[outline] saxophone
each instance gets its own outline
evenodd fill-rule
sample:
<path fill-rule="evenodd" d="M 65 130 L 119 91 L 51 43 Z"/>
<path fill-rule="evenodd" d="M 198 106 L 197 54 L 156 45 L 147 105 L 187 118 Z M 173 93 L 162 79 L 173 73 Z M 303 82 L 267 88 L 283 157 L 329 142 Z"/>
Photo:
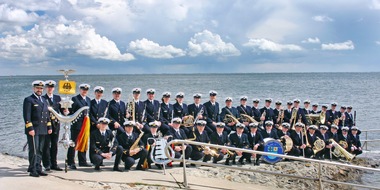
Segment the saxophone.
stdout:
<path fill-rule="evenodd" d="M 140 148 L 138 145 L 139 142 L 144 134 L 144 133 L 142 130 L 140 134 L 138 137 L 132 145 L 129 150 L 135 150 Z M 133 154 L 129 153 L 130 156 L 132 156 L 136 154 L 136 153 Z"/>

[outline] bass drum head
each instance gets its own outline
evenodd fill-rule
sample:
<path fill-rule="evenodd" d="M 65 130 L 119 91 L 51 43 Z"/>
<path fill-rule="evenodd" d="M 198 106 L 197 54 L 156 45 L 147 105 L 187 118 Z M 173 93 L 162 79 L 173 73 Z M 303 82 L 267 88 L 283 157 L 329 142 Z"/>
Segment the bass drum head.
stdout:
<path fill-rule="evenodd" d="M 284 154 L 284 150 L 281 142 L 272 138 L 265 138 L 264 141 L 264 152 L 274 153 L 279 154 Z M 282 160 L 282 158 L 280 157 L 263 155 L 262 158 L 265 162 L 270 164 L 274 164 Z"/>

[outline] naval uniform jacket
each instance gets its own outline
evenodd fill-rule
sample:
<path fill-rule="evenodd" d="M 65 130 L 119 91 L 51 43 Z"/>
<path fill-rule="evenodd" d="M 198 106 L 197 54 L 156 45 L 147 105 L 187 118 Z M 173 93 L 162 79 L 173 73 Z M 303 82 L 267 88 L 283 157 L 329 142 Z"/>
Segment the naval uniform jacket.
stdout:
<path fill-rule="evenodd" d="M 326 121 L 332 123 L 330 124 L 334 124 L 334 121 L 337 117 L 338 119 L 338 111 L 334 111 L 334 112 L 330 109 L 331 110 L 327 110 L 326 113 Z"/>
<path fill-rule="evenodd" d="M 227 107 L 223 107 L 221 111 L 220 117 L 222 121 L 223 119 L 223 122 L 226 117 L 226 115 L 231 115 L 232 113 L 232 117 L 233 116 L 238 120 L 240 121 L 240 115 L 237 109 L 238 108 L 233 107 L 229 108 Z"/>
<path fill-rule="evenodd" d="M 218 101 L 217 103 L 216 101 L 213 107 L 212 103 L 209 101 L 203 104 L 206 110 L 207 116 L 207 123 L 218 122 L 220 122 L 219 105 Z"/>
<path fill-rule="evenodd" d="M 345 112 L 345 125 L 349 127 L 352 127 L 354 123 L 353 121 L 354 117 L 353 119 L 353 114 L 354 113 L 350 112 L 351 113 Z"/>
<path fill-rule="evenodd" d="M 261 133 L 263 139 L 268 138 L 279 139 L 279 138 L 276 131 L 272 129 L 269 134 L 268 134 L 266 130 L 262 130 Z"/>
<path fill-rule="evenodd" d="M 90 137 L 90 153 L 91 155 L 96 154 L 100 155 L 103 153 L 107 153 L 111 152 L 116 153 L 116 150 L 118 146 L 118 142 L 116 138 L 116 137 L 113 136 L 112 131 L 107 129 L 104 136 L 103 137 L 99 129 L 92 131 Z M 109 147 L 109 144 L 113 142 L 111 141 L 115 138 L 114 142 L 112 147 Z"/>
<path fill-rule="evenodd" d="M 58 95 L 53 94 L 53 96 L 51 100 L 47 94 L 46 93 L 43 97 L 47 100 L 48 106 L 52 107 L 57 113 L 62 113 L 63 109 L 62 111 L 61 104 L 59 102 L 61 101 L 61 97 Z M 52 127 L 52 133 L 55 134 L 59 134 L 60 128 L 60 123 L 58 119 L 51 113 L 50 112 L 50 116 Z"/>
<path fill-rule="evenodd" d="M 256 144 L 260 144 L 258 145 L 263 146 L 264 143 L 262 135 L 261 136 L 260 132 L 256 131 L 255 137 L 254 135 L 253 137 L 251 132 L 247 134 L 249 143 L 251 149 L 253 149 Z"/>
<path fill-rule="evenodd" d="M 140 123 L 141 124 L 147 122 L 145 121 L 146 119 L 146 112 L 144 116 L 143 114 L 144 114 L 145 107 L 145 103 L 141 101 L 136 101 L 134 102 L 135 106 L 135 121 Z M 126 106 L 128 107 L 128 106 L 130 102 L 127 102 Z M 129 117 L 131 118 L 127 118 L 130 120 L 132 119 L 132 116 Z"/>
<path fill-rule="evenodd" d="M 36 96 L 36 95 L 32 94 L 32 95 L 25 98 L 23 104 L 23 116 L 25 124 L 25 134 L 27 134 L 28 136 L 29 131 L 35 130 L 35 135 L 46 135 L 48 134 L 48 130 L 52 129 L 51 127 L 51 123 L 50 114 L 48 108 L 48 104 L 45 98 L 41 96 L 42 101 L 39 100 Z"/>
<path fill-rule="evenodd" d="M 122 146 L 123 150 L 123 153 L 128 156 L 130 156 L 129 153 L 129 151 L 131 147 L 135 142 L 139 136 L 140 135 L 132 131 L 132 135 L 130 136 L 127 135 L 126 132 L 120 133 L 122 134 L 117 135 L 117 140 L 120 146 Z M 138 147 L 142 149 L 144 148 L 144 144 L 141 139 L 140 139 L 138 143 Z"/>
<path fill-rule="evenodd" d="M 245 114 L 251 116 L 252 116 L 252 114 L 253 112 L 251 107 L 246 105 L 247 106 L 239 105 L 241 106 L 237 106 L 237 111 L 238 109 L 239 114 Z"/>
<path fill-rule="evenodd" d="M 188 112 L 190 116 L 191 114 L 194 118 L 194 121 L 197 117 L 198 113 L 202 110 L 203 110 L 203 115 L 202 113 L 203 119 L 201 120 L 207 120 L 207 110 L 206 110 L 204 105 L 203 104 L 199 104 L 198 108 L 195 104 L 196 103 L 193 103 L 188 105 Z"/>
<path fill-rule="evenodd" d="M 238 137 L 237 133 L 233 133 L 232 135 L 231 133 L 229 137 L 231 144 L 232 147 L 241 148 L 249 148 L 250 143 L 249 142 L 247 134 L 243 133 L 242 134 L 240 138 Z"/>
<path fill-rule="evenodd" d="M 126 111 L 126 106 L 124 102 L 120 100 L 118 104 L 114 99 L 109 102 L 108 114 L 110 121 L 109 128 L 112 130 L 116 129 L 114 127 L 115 122 L 117 122 L 122 126 L 125 121 Z"/>
<path fill-rule="evenodd" d="M 210 143 L 210 139 L 206 131 L 203 131 L 201 135 L 198 130 L 195 130 L 194 133 L 196 135 L 196 139 L 193 141 L 204 143 Z M 201 152 L 204 150 L 201 147 L 201 146 L 196 145 L 192 145 L 192 150 L 194 151 Z"/>
<path fill-rule="evenodd" d="M 275 124 L 276 124 L 274 110 L 271 108 L 264 107 L 260 109 L 260 113 L 263 114 L 265 110 L 266 112 L 265 119 L 263 123 L 264 127 L 265 126 L 265 122 L 267 121 L 271 121 Z"/>
<path fill-rule="evenodd" d="M 78 95 L 73 97 L 72 100 L 74 102 L 71 109 L 69 109 L 70 113 L 70 114 L 74 114 L 76 111 L 85 106 L 91 106 L 91 100 L 90 98 L 86 96 L 85 99 L 79 94 Z M 77 118 L 77 122 L 73 123 L 71 129 L 73 129 L 79 131 L 80 131 L 83 123 L 84 117 L 87 115 L 88 111 L 89 110 L 85 110 L 81 113 L 84 113 L 79 117 Z"/>
<path fill-rule="evenodd" d="M 303 138 L 303 142 L 304 142 L 303 144 L 307 145 L 306 144 L 306 139 L 302 132 L 300 132 L 300 135 L 299 135 L 298 135 L 296 131 L 292 131 L 290 137 L 291 138 L 293 142 L 293 146 L 297 148 L 299 148 L 302 144 L 302 138 Z M 302 136 L 301 138 L 300 136 L 301 135 Z"/>
<path fill-rule="evenodd" d="M 184 116 L 188 115 L 188 109 L 187 104 L 182 103 L 182 107 L 177 101 L 174 105 L 173 103 L 174 115 L 175 119 L 177 117 L 182 119 Z"/>
<path fill-rule="evenodd" d="M 257 121 L 259 122 L 260 120 L 261 114 L 260 109 L 258 109 L 254 107 L 252 107 L 252 112 L 251 116 Z"/>
<path fill-rule="evenodd" d="M 93 99 L 92 101 L 91 99 L 90 114 L 91 125 L 96 125 L 99 118 L 104 117 L 108 117 L 106 112 L 105 114 L 105 112 L 108 105 L 108 102 L 105 100 L 101 99 L 99 103 L 99 105 L 96 100 L 97 99 Z"/>
<path fill-rule="evenodd" d="M 162 117 L 162 112 L 160 104 L 158 100 L 153 100 L 153 103 L 149 100 L 148 99 L 144 101 L 145 107 L 146 116 L 147 122 L 148 123 L 155 121 L 160 121 L 161 115 Z"/>
<path fill-rule="evenodd" d="M 353 143 L 350 143 L 358 148 L 362 146 L 360 139 L 360 137 L 357 133 L 357 135 L 351 135 L 351 142 Z"/>
<path fill-rule="evenodd" d="M 223 132 L 220 137 L 219 135 L 216 131 L 214 132 L 210 135 L 210 142 L 211 144 L 222 145 L 229 146 L 230 144 L 230 143 L 227 132 L 223 131 Z"/>
<path fill-rule="evenodd" d="M 163 101 L 160 106 L 161 106 L 161 110 L 162 114 L 160 119 L 162 123 L 167 124 L 171 123 L 172 118 L 173 120 L 172 116 L 174 116 L 174 112 L 173 105 L 169 103 L 167 104 L 166 105 Z"/>

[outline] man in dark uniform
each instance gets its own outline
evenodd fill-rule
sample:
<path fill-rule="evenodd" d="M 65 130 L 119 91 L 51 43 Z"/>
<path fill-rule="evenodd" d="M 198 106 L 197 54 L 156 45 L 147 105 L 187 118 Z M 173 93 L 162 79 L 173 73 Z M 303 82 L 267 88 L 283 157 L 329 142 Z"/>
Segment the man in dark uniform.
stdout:
<path fill-rule="evenodd" d="M 180 128 L 180 125 L 182 122 L 181 118 L 174 118 L 172 121 L 172 129 L 171 127 L 166 136 L 171 135 L 173 140 L 177 139 L 182 140 L 187 140 L 188 137 L 187 136 L 184 131 Z M 175 158 L 180 158 L 182 154 L 182 146 L 180 145 L 176 145 L 172 147 L 175 153 Z M 185 151 L 185 159 L 189 159 L 190 156 L 192 151 L 192 146 L 188 145 L 184 145 Z M 180 167 L 184 166 L 183 165 L 183 163 L 181 161 Z"/>
<path fill-rule="evenodd" d="M 294 149 L 293 156 L 298 156 L 303 155 L 303 151 L 305 156 L 306 157 L 310 157 L 312 154 L 312 150 L 311 148 L 306 146 L 306 137 L 303 131 L 303 127 L 305 127 L 306 126 L 302 123 L 296 123 L 295 125 L 295 129 L 291 134 L 291 136 L 290 136 L 293 142 Z"/>
<path fill-rule="evenodd" d="M 318 103 L 314 103 L 312 106 L 312 110 L 309 112 L 312 114 L 318 114 L 322 111 L 318 110 L 319 103 L 318 105 Z"/>
<path fill-rule="evenodd" d="M 337 115 L 338 123 L 338 127 L 341 128 L 344 126 L 346 126 L 346 122 L 345 124 L 346 118 L 346 106 L 342 105 L 339 112 L 335 115 Z"/>
<path fill-rule="evenodd" d="M 309 101 L 311 100 L 305 100 L 304 103 L 304 108 L 302 108 L 302 109 L 305 114 L 310 114 L 311 112 L 310 108 L 309 107 L 311 102 Z"/>
<path fill-rule="evenodd" d="M 153 163 L 153 162 L 150 156 L 148 156 L 152 153 L 150 152 L 153 151 L 151 146 L 153 145 L 155 141 L 152 139 L 156 139 L 160 137 L 158 130 L 158 127 L 156 122 L 151 122 L 150 124 L 149 122 L 150 131 L 151 132 L 143 135 L 142 140 L 146 149 L 147 149 L 148 154 L 147 158 L 148 166 L 149 170 L 151 167 L 151 163 Z M 158 167 L 157 168 L 161 169 L 162 167 L 162 165 L 158 164 L 154 164 Z"/>
<path fill-rule="evenodd" d="M 244 114 L 250 116 L 252 116 L 252 108 L 249 106 L 247 104 L 248 97 L 247 96 L 243 96 L 241 97 L 240 98 L 240 106 L 237 106 L 237 111 L 238 109 L 239 114 Z M 249 121 L 245 119 L 242 119 L 243 123 L 247 128 L 249 124 Z"/>
<path fill-rule="evenodd" d="M 307 133 L 308 137 L 307 139 L 311 149 L 314 150 L 314 144 L 318 139 L 322 139 L 323 138 L 320 134 L 322 133 L 316 133 L 316 132 L 318 129 L 319 128 L 315 125 L 310 125 Z M 322 150 L 314 154 L 314 153 L 312 150 L 312 155 L 309 156 L 311 157 L 313 154 L 314 156 L 314 158 L 318 159 L 322 159 Z"/>
<path fill-rule="evenodd" d="M 258 127 L 258 123 L 250 123 L 249 125 L 250 129 L 250 133 L 248 135 L 248 139 L 250 147 L 252 150 L 263 151 L 264 149 L 264 144 L 262 135 L 257 131 Z M 259 154 L 252 154 L 252 157 L 256 158 L 256 160 L 254 160 L 254 165 L 260 165 L 260 159 L 261 155 Z M 251 163 L 251 157 L 246 158 L 246 159 L 248 163 Z"/>
<path fill-rule="evenodd" d="M 349 129 L 346 125 L 345 127 L 342 127 L 342 132 L 339 136 L 339 141 L 336 141 L 339 143 L 341 141 L 345 141 L 347 144 L 347 146 L 342 146 L 346 151 L 350 152 L 354 151 L 354 148 L 352 146 L 352 138 L 350 134 L 349 133 Z"/>
<path fill-rule="evenodd" d="M 119 135 L 117 135 L 117 139 L 119 143 L 119 144 L 122 148 L 123 153 L 122 156 L 122 160 L 124 161 L 125 165 L 125 170 L 128 172 L 135 163 L 135 160 L 139 159 L 139 161 L 136 167 L 136 170 L 145 170 L 142 166 L 142 165 L 145 160 L 147 156 L 147 152 L 141 139 L 139 139 L 139 135 L 133 131 L 135 124 L 135 122 L 131 121 L 125 121 L 123 125 L 124 125 L 124 128 L 125 132 L 124 132 Z M 138 144 L 136 149 L 131 149 L 133 144 L 137 141 L 138 139 Z"/>
<path fill-rule="evenodd" d="M 350 129 L 353 125 L 354 127 L 354 117 L 352 111 L 352 106 L 347 106 L 346 119 L 345 124 L 346 122 L 346 127 L 347 125 Z"/>
<path fill-rule="evenodd" d="M 80 94 L 72 98 L 73 103 L 72 108 L 69 109 L 71 115 L 72 114 L 73 114 L 82 107 L 87 106 L 91 107 L 91 99 L 87 96 L 90 85 L 86 84 L 82 84 L 79 86 L 80 90 Z M 85 110 L 81 116 L 77 118 L 77 122 L 73 123 L 70 130 L 71 132 L 71 140 L 77 143 L 77 139 L 82 127 L 83 121 L 86 114 L 87 116 L 88 110 Z M 67 156 L 70 169 L 76 169 L 74 158 L 75 156 L 75 147 L 69 147 Z M 87 163 L 86 158 L 86 152 L 79 152 L 78 150 L 78 154 L 79 166 L 84 167 L 91 167 L 91 165 Z"/>
<path fill-rule="evenodd" d="M 283 117 L 281 121 L 281 116 L 283 108 L 282 107 L 282 102 L 279 100 L 278 99 L 275 103 L 275 109 L 273 110 L 274 114 L 274 120 L 276 124 L 274 124 L 274 128 L 277 133 L 277 129 L 281 126 L 282 121 L 283 123 Z"/>
<path fill-rule="evenodd" d="M 330 138 L 331 139 L 332 139 L 337 143 L 339 143 L 340 138 L 340 134 L 338 130 L 340 128 L 337 125 L 333 124 L 332 124 L 330 129 L 330 133 L 329 131 L 328 134 Z M 330 155 L 333 156 L 329 158 L 333 159 L 337 159 L 334 155 Z M 333 145 L 331 151 L 334 151 L 335 147 Z"/>
<path fill-rule="evenodd" d="M 289 137 L 290 139 L 291 134 L 295 131 L 291 129 L 290 128 L 290 124 L 286 122 L 285 122 L 281 124 L 282 128 L 282 129 L 277 131 L 279 132 L 277 133 L 280 140 L 284 147 L 286 147 L 287 144 L 286 137 Z M 288 155 L 299 155 L 298 149 L 296 149 L 293 145 L 290 150 L 286 151 L 283 151 Z"/>
<path fill-rule="evenodd" d="M 274 125 L 275 124 L 276 124 L 274 120 L 275 120 L 275 116 L 274 111 L 270 106 L 271 106 L 272 100 L 271 98 L 267 98 L 266 100 L 265 98 L 265 105 L 264 107 L 260 109 L 261 116 L 260 117 L 261 124 L 264 125 L 266 121 L 272 121 Z"/>
<path fill-rule="evenodd" d="M 164 135 L 170 129 L 166 127 L 168 126 L 166 125 L 162 125 L 160 119 L 162 116 L 162 112 L 161 107 L 159 101 L 155 100 L 155 89 L 147 89 L 146 93 L 148 98 L 144 102 L 146 109 L 145 108 L 146 112 L 147 122 L 144 127 L 144 131 L 145 133 L 149 133 L 149 127 L 148 125 L 150 122 L 157 121 L 157 125 L 160 127 L 158 128 Z"/>
<path fill-rule="evenodd" d="M 181 118 L 179 119 L 184 120 L 184 117 L 188 115 L 188 109 L 187 104 L 183 103 L 184 97 L 185 94 L 182 92 L 178 92 L 176 95 L 176 102 L 177 103 L 173 104 L 174 114 L 174 118 Z M 181 125 L 181 129 L 188 135 L 189 135 L 191 131 L 188 127 L 182 126 Z"/>
<path fill-rule="evenodd" d="M 194 133 L 195 135 L 195 140 L 193 141 L 204 143 L 210 143 L 210 140 L 206 131 L 204 130 L 207 122 L 203 120 L 198 120 L 196 123 L 196 129 Z M 199 160 L 203 158 L 203 162 L 207 162 L 206 161 L 211 159 L 211 156 L 209 152 L 209 148 L 196 145 L 192 145 L 192 152 L 190 158 L 193 160 Z"/>
<path fill-rule="evenodd" d="M 117 130 L 117 133 L 120 134 L 124 133 L 124 129 L 123 129 L 122 125 L 125 121 L 126 113 L 126 106 L 125 102 L 122 101 L 121 98 L 122 89 L 117 87 L 118 88 L 113 88 L 111 92 L 112 92 L 113 98 L 109 103 L 108 111 L 108 115 L 110 120 L 110 122 L 109 126 L 110 130 Z"/>
<path fill-rule="evenodd" d="M 123 170 L 119 168 L 119 164 L 123 153 L 122 148 L 121 146 L 118 146 L 118 142 L 111 130 L 107 129 L 110 121 L 109 119 L 102 117 L 98 119 L 98 129 L 91 132 L 90 139 L 90 155 L 92 158 L 92 162 L 95 166 L 95 170 L 100 171 L 100 167 L 103 162 L 103 159 L 111 160 L 112 156 L 116 155 L 115 161 L 114 164 L 113 171 L 118 171 L 122 172 Z"/>
<path fill-rule="evenodd" d="M 204 105 L 200 103 L 202 95 L 203 94 L 197 93 L 193 95 L 194 101 L 194 103 L 188 105 L 188 113 L 193 116 L 195 120 L 206 120 L 207 118 L 207 110 L 206 110 Z"/>
<path fill-rule="evenodd" d="M 352 140 L 352 144 L 351 142 L 353 149 L 354 150 L 350 152 L 356 155 L 362 154 L 362 147 L 361 149 L 362 143 L 361 145 L 360 137 L 358 133 L 358 128 L 355 126 L 351 128 L 352 138 L 351 138 Z"/>
<path fill-rule="evenodd" d="M 52 128 L 52 133 L 46 136 L 45 143 L 42 160 L 44 166 L 46 171 L 49 171 L 50 169 L 58 171 L 62 171 L 62 169 L 58 166 L 57 162 L 58 144 L 60 127 L 60 123 L 58 119 L 51 113 L 50 112 L 50 116 Z M 47 100 L 48 106 L 52 107 L 57 113 L 61 113 L 61 105 L 59 102 L 61 101 L 61 97 L 58 95 L 53 94 L 56 83 L 56 82 L 52 80 L 47 80 L 49 81 L 45 81 L 45 87 L 47 92 L 43 97 Z"/>
<path fill-rule="evenodd" d="M 223 122 L 219 122 L 217 123 L 216 124 L 216 131 L 211 134 L 210 139 L 210 143 L 213 144 L 225 146 L 229 146 L 230 144 L 229 140 L 228 135 L 224 130 L 225 125 Z M 213 163 L 216 163 L 224 158 L 224 155 L 228 154 L 228 151 L 225 149 L 218 149 L 215 151 L 219 154 L 214 156 L 213 157 Z M 207 159 L 206 161 L 208 161 Z"/>
<path fill-rule="evenodd" d="M 91 131 L 97 130 L 98 128 L 98 122 L 99 118 L 104 117 L 108 117 L 106 111 L 108 106 L 108 102 L 107 101 L 102 99 L 104 90 L 105 89 L 101 86 L 96 86 L 94 89 L 95 98 L 92 101 L 91 99 L 90 115 L 91 127 Z"/>
<path fill-rule="evenodd" d="M 232 106 L 232 101 L 233 101 L 231 97 L 227 97 L 225 100 L 225 102 L 226 106 L 222 108 L 220 116 L 221 120 L 223 120 L 224 121 L 226 125 L 224 130 L 225 130 L 229 135 L 231 131 L 236 131 L 236 126 L 240 121 L 240 115 L 238 111 L 235 107 Z M 235 121 L 231 119 L 231 116 L 238 120 L 239 121 Z M 246 128 L 245 127 L 245 132 L 248 133 L 248 129 Z M 230 116 L 227 116 L 228 115 Z"/>
<path fill-rule="evenodd" d="M 134 119 L 132 113 L 126 113 L 126 117 L 128 120 L 135 121 L 136 126 L 134 130 L 135 130 L 138 134 L 140 130 L 144 131 L 148 131 L 149 129 L 146 124 L 146 113 L 145 103 L 141 101 L 140 100 L 141 88 L 133 88 L 132 91 L 133 100 L 128 100 L 131 101 L 126 103 L 127 109 L 129 105 L 129 104 L 133 102 L 134 104 Z"/>
<path fill-rule="evenodd" d="M 206 110 L 207 116 L 207 125 L 205 130 L 207 131 L 208 135 L 210 135 L 214 132 L 216 131 L 216 123 L 220 122 L 219 105 L 218 101 L 217 103 L 216 100 L 217 92 L 213 90 L 212 89 L 209 93 L 210 97 L 210 100 L 207 102 L 203 104 Z"/>
<path fill-rule="evenodd" d="M 277 131 L 273 129 L 273 125 L 274 125 L 272 121 L 266 121 L 265 124 L 265 130 L 261 131 L 261 136 L 262 134 L 263 139 L 268 138 L 279 139 L 279 137 L 277 135 Z"/>
<path fill-rule="evenodd" d="M 338 111 L 336 111 L 337 104 L 338 103 L 335 102 L 331 103 L 331 109 L 329 110 L 327 110 L 326 115 L 327 125 L 331 125 L 333 124 L 337 125 L 334 123 L 335 119 L 339 118 L 338 117 Z"/>
<path fill-rule="evenodd" d="M 259 106 L 260 99 L 256 99 L 258 98 L 254 99 L 253 100 L 252 112 L 251 116 L 257 121 L 260 121 L 261 114 L 260 110 L 258 106 Z"/>
<path fill-rule="evenodd" d="M 287 109 L 284 110 L 284 122 L 286 122 L 290 124 L 291 117 L 292 115 L 293 103 L 292 101 L 288 101 L 287 104 Z"/>
<path fill-rule="evenodd" d="M 48 109 L 48 104 L 46 100 L 42 95 L 45 83 L 43 81 L 37 80 L 32 83 L 34 93 L 32 95 L 25 98 L 23 104 L 23 116 L 25 124 L 25 133 L 27 137 L 29 152 L 28 151 L 29 165 L 28 172 L 30 172 L 29 175 L 34 177 L 45 176 L 48 174 L 42 171 L 41 161 L 43 152 L 45 144 L 45 140 L 47 135 L 52 133 L 51 123 L 50 119 L 50 115 Z"/>
<path fill-rule="evenodd" d="M 166 134 L 170 128 L 171 122 L 174 116 L 174 111 L 173 106 L 174 105 L 170 104 L 170 99 L 171 93 L 169 92 L 165 92 L 162 94 L 163 98 L 162 96 L 161 110 L 162 113 L 160 118 L 161 124 L 161 129 L 165 129 L 166 130 L 161 130 L 162 134 Z"/>
<path fill-rule="evenodd" d="M 297 113 L 295 118 L 291 118 L 290 124 L 292 125 L 296 122 L 302 122 L 305 126 L 306 124 L 306 128 L 308 126 L 308 122 L 306 118 L 306 116 L 303 110 L 301 109 L 299 103 L 300 105 L 300 100 L 298 99 L 294 99 L 293 104 L 294 106 L 293 107 L 292 114 L 295 110 Z"/>
<path fill-rule="evenodd" d="M 244 124 L 240 123 L 236 125 L 236 133 L 233 133 L 229 135 L 229 137 L 231 144 L 232 147 L 240 148 L 249 149 L 250 146 L 247 134 L 243 133 L 245 127 Z M 232 158 L 232 164 L 236 164 L 235 160 L 236 158 L 236 156 L 240 156 L 239 160 L 237 161 L 242 165 L 244 165 L 244 159 L 248 159 L 252 156 L 251 155 L 250 153 L 245 153 L 241 151 L 234 151 L 234 155 L 226 159 L 225 165 L 229 165 L 229 162 Z"/>
<path fill-rule="evenodd" d="M 328 132 L 328 127 L 325 125 L 321 125 L 320 128 L 321 136 L 323 141 L 324 139 L 325 143 L 325 148 L 321 151 L 321 155 L 319 155 L 323 158 L 327 159 L 331 159 L 330 154 L 330 153 L 332 146 L 331 142 L 329 141 L 330 137 L 329 133 Z"/>

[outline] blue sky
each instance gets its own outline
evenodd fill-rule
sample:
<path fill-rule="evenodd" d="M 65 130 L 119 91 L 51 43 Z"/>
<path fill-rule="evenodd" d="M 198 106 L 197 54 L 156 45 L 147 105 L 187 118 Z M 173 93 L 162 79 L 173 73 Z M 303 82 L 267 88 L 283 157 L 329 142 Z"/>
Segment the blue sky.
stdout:
<path fill-rule="evenodd" d="M 380 71 L 380 0 L 323 0 L 319 1 L 233 0 L 220 1 L 214 0 L 195 0 L 191 1 L 181 0 L 147 0 L 141 1 L 111 0 L 30 0 L 26 1 L 0 0 L 0 75 L 21 75 L 56 74 L 56 70 L 66 68 L 76 69 L 78 74 L 125 74 L 148 73 L 207 73 L 286 72 L 335 72 Z"/>

